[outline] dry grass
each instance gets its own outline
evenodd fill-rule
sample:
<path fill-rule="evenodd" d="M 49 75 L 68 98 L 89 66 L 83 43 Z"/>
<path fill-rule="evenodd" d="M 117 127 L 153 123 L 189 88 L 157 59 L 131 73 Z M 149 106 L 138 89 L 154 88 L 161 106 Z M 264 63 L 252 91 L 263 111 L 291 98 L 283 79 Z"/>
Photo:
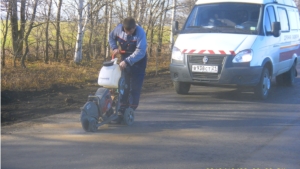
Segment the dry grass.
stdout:
<path fill-rule="evenodd" d="M 98 74 L 101 67 L 103 61 L 96 60 L 88 62 L 83 62 L 79 65 L 74 64 L 72 61 L 68 63 L 53 62 L 46 64 L 41 61 L 30 62 L 26 62 L 27 68 L 25 69 L 18 66 L 15 69 L 12 65 L 12 60 L 6 59 L 6 66 L 1 68 L 1 91 L 7 90 L 16 91 L 41 90 L 50 88 L 54 85 L 75 85 L 93 83 L 97 83 Z M 148 62 L 147 68 L 146 72 L 153 75 L 156 70 L 156 65 L 154 57 L 149 57 Z M 158 59 L 158 70 L 163 70 L 168 69 L 169 65 L 168 58 L 162 57 Z"/>
<path fill-rule="evenodd" d="M 11 90 L 15 91 L 34 90 L 38 90 L 52 87 L 52 85 L 57 84 L 64 84 L 71 85 L 83 83 L 97 79 L 98 69 L 91 67 L 87 66 L 83 66 L 69 65 L 63 63 L 59 63 L 45 64 L 41 62 L 36 63 L 27 63 L 27 67 L 26 69 L 18 67 L 14 68 L 15 67 L 6 67 L 1 69 L 1 90 Z"/>

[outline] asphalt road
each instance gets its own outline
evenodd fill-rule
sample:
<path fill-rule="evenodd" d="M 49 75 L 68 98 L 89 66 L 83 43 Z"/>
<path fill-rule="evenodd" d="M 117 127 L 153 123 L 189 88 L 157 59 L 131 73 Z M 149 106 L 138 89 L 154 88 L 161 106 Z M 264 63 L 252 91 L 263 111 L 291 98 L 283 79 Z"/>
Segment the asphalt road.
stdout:
<path fill-rule="evenodd" d="M 2 127 L 1 144 L 1 164 L 3 169 L 84 169 L 155 169 L 195 169 L 271 169 L 300 169 L 300 75 L 297 76 L 295 87 L 280 87 L 273 83 L 271 92 L 268 100 L 262 101 L 255 100 L 251 92 L 245 91 L 241 93 L 231 88 L 207 87 L 192 87 L 189 96 L 176 95 L 172 89 L 142 95 L 140 106 L 136 112 L 135 123 L 131 126 L 115 125 L 111 124 L 100 127 L 98 132 L 94 133 L 83 132 L 79 120 L 79 112 L 68 112 L 43 118 Z M 297 70 L 300 74 L 300 65 Z"/>

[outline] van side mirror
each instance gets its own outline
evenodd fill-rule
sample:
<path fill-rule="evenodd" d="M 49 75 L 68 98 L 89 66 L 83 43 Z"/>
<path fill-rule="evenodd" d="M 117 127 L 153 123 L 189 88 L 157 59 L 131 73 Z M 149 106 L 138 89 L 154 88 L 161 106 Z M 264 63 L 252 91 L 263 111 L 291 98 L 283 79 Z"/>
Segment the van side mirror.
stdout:
<path fill-rule="evenodd" d="M 279 37 L 281 33 L 281 27 L 280 22 L 273 22 L 272 25 L 272 33 L 274 37 Z"/>
<path fill-rule="evenodd" d="M 179 24 L 178 21 L 174 21 L 172 24 L 172 31 L 173 35 L 175 35 L 180 31 L 177 29 L 179 29 L 178 26 L 179 28 Z"/>

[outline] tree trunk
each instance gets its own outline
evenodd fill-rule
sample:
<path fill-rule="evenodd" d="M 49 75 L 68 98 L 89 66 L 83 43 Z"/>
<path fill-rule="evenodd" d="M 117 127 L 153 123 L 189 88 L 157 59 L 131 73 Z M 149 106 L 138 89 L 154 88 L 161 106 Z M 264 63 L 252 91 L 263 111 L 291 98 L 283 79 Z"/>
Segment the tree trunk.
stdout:
<path fill-rule="evenodd" d="M 172 9 L 173 7 L 172 13 L 171 24 L 172 25 L 175 20 L 176 10 L 176 0 L 173 0 L 173 5 Z M 170 50 L 171 52 L 174 44 L 174 41 L 173 28 L 171 25 L 170 39 Z M 171 55 L 170 56 L 171 58 Z"/>
<path fill-rule="evenodd" d="M 159 57 L 161 53 L 162 39 L 163 29 L 164 25 L 162 21 L 163 20 L 164 8 L 165 2 L 164 0 L 161 4 L 161 13 L 159 17 L 160 17 L 159 20 L 160 25 L 159 23 L 158 38 L 158 44 L 155 57 L 156 59 L 155 58 L 156 62 L 156 74 L 154 75 L 157 75 L 158 71 L 158 55 Z"/>
<path fill-rule="evenodd" d="M 107 42 L 109 39 L 109 34 L 111 30 L 112 14 L 113 0 L 110 0 L 109 9 L 108 21 L 107 30 L 108 34 L 107 35 Z M 110 47 L 111 46 L 107 45 L 106 52 L 106 58 L 110 57 L 109 56 Z"/>
<path fill-rule="evenodd" d="M 148 36 L 148 31 L 150 28 L 150 44 L 148 49 L 149 53 L 149 57 L 153 56 L 152 55 L 152 49 L 154 37 L 154 33 L 155 25 L 156 17 L 154 16 L 156 13 L 159 5 L 158 1 L 156 1 L 153 3 L 152 4 L 152 0 L 151 0 L 150 5 L 150 15 L 148 27 L 146 33 Z"/>
<path fill-rule="evenodd" d="M 55 60 L 58 61 L 59 50 L 59 46 L 60 30 L 60 18 L 61 12 L 62 0 L 59 0 L 57 12 L 56 23 L 56 39 L 55 54 Z"/>
<path fill-rule="evenodd" d="M 9 0 L 9 5 L 10 17 L 11 15 L 10 19 L 12 40 L 13 50 L 14 63 L 14 67 L 16 67 L 16 57 L 17 59 L 19 45 L 18 40 L 19 36 L 18 31 L 18 22 L 17 5 L 17 0 L 11 0 L 10 2 Z"/>
<path fill-rule="evenodd" d="M 151 23 L 150 28 L 151 26 L 150 39 L 149 52 L 149 56 L 152 57 L 152 49 L 154 37 L 154 23 L 155 23 L 152 19 Z"/>
<path fill-rule="evenodd" d="M 123 2 L 121 1 L 123 0 L 120 0 L 118 1 L 119 5 L 119 9 L 117 13 L 119 21 L 120 20 L 121 20 L 125 18 L 124 15 L 124 13 L 128 12 L 126 11 L 125 11 Z"/>
<path fill-rule="evenodd" d="M 160 25 L 159 23 L 158 38 L 158 43 L 156 56 L 160 56 L 161 53 L 162 39 L 163 25 L 164 27 L 163 21 L 162 23 L 163 18 L 165 1 L 164 0 L 161 4 L 161 15 L 158 17 L 160 17 L 159 20 Z"/>
<path fill-rule="evenodd" d="M 105 20 L 104 34 L 103 37 L 103 45 L 104 55 L 104 59 L 105 61 L 108 56 L 106 54 L 106 50 L 108 42 L 107 41 L 107 37 L 109 33 L 106 28 L 108 27 L 108 16 L 107 18 L 108 14 L 108 0 L 105 0 L 106 5 L 105 6 L 105 16 L 104 14 Z"/>
<path fill-rule="evenodd" d="M 63 54 L 63 58 L 66 59 L 67 53 L 65 46 L 64 40 L 63 39 L 60 33 L 60 38 L 63 49 L 64 53 Z"/>
<path fill-rule="evenodd" d="M 79 0 L 78 9 L 78 31 L 76 45 L 75 53 L 74 58 L 74 62 L 76 63 L 80 63 L 82 60 L 82 51 L 83 39 L 86 26 L 86 25 L 88 21 L 90 9 L 90 2 L 88 2 L 87 7 L 87 14 L 86 16 L 84 25 L 82 24 L 82 20 L 83 4 L 83 0 Z"/>
<path fill-rule="evenodd" d="M 5 26 L 3 34 L 3 37 L 1 49 L 1 58 L 2 56 L 1 63 L 2 67 L 6 66 L 5 65 L 5 46 L 7 37 L 8 29 L 9 25 L 8 27 L 8 20 L 10 15 L 9 14 L 9 9 L 6 14 Z M 1 24 L 4 25 L 4 23 Z"/>
<path fill-rule="evenodd" d="M 133 14 L 133 17 L 136 18 L 137 18 L 138 13 L 139 9 L 140 1 L 138 0 L 136 0 L 135 3 Z"/>
<path fill-rule="evenodd" d="M 144 25 L 144 21 L 143 21 L 146 8 L 147 2 L 146 0 L 142 0 L 140 7 L 140 11 L 139 9 L 138 14 L 137 20 L 140 25 Z"/>
<path fill-rule="evenodd" d="M 128 0 L 128 14 L 127 12 L 128 16 L 127 14 L 128 17 L 132 17 L 132 11 L 131 4 L 131 0 Z"/>
<path fill-rule="evenodd" d="M 146 35 L 148 35 L 148 31 L 149 31 L 152 19 L 152 12 L 153 14 L 152 9 L 153 4 L 152 1 L 154 0 L 150 0 L 150 5 L 149 9 L 150 11 L 150 15 L 147 28 L 146 31 Z M 146 18 L 147 18 L 147 17 L 146 16 Z"/>
<path fill-rule="evenodd" d="M 93 56 L 95 55 L 93 50 L 92 43 L 92 39 L 94 31 L 94 24 L 93 13 L 90 14 L 91 20 L 90 32 L 89 39 L 88 50 L 89 48 L 88 52 L 89 54 L 88 55 L 92 57 Z M 88 59 L 90 59 L 89 57 Z"/>
<path fill-rule="evenodd" d="M 19 33 L 19 45 L 18 54 L 20 57 L 23 53 L 23 48 L 24 36 L 26 21 L 25 11 L 26 9 L 25 10 L 26 6 L 26 0 L 21 0 L 21 10 L 20 8 L 21 23 Z"/>
<path fill-rule="evenodd" d="M 32 18 L 31 18 L 29 26 L 25 36 L 25 43 L 26 45 L 25 52 L 22 57 L 21 60 L 21 66 L 24 68 L 26 68 L 25 61 L 26 56 L 29 51 L 29 49 L 28 38 L 33 27 L 34 22 L 35 20 L 36 12 L 38 1 L 39 0 L 35 0 L 34 2 L 34 6 L 32 14 Z"/>
<path fill-rule="evenodd" d="M 78 31 L 76 43 L 75 54 L 74 58 L 74 62 L 77 63 L 81 62 L 82 58 L 82 36 L 83 38 L 82 33 L 83 35 L 82 29 L 83 25 L 82 24 L 82 20 L 83 4 L 83 0 L 79 0 L 78 7 Z"/>
<path fill-rule="evenodd" d="M 49 45 L 49 31 L 48 33 L 49 29 L 49 25 L 51 13 L 52 1 L 53 0 L 49 0 L 49 6 L 47 18 L 46 27 L 45 34 L 46 38 L 45 51 L 46 49 L 45 54 L 45 55 L 44 61 L 47 65 L 49 61 L 49 49 L 48 51 Z"/>

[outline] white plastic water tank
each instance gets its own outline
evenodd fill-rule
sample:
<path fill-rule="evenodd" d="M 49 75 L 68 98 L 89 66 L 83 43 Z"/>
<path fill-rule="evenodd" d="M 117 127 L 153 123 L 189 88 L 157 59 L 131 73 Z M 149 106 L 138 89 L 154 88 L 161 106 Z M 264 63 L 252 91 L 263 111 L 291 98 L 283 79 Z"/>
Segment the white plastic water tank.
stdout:
<path fill-rule="evenodd" d="M 120 80 L 121 74 L 121 70 L 118 64 L 117 63 L 117 58 L 115 58 L 114 60 L 113 58 L 114 63 L 110 66 L 103 66 L 100 71 L 99 73 L 98 80 L 98 84 L 106 88 L 118 88 L 119 78 Z"/>

